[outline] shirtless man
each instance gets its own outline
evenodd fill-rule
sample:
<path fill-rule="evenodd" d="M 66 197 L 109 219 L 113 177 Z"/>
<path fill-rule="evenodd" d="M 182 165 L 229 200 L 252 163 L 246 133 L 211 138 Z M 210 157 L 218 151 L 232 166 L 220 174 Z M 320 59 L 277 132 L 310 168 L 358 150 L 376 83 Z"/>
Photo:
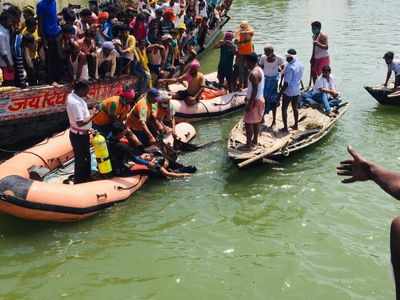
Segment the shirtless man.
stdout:
<path fill-rule="evenodd" d="M 205 78 L 203 73 L 199 72 L 200 64 L 196 59 L 190 65 L 188 72 L 176 78 L 167 79 L 163 79 L 159 80 L 160 84 L 172 84 L 177 82 L 182 83 L 187 82 L 187 89 L 183 90 L 173 93 L 172 98 L 179 100 L 183 100 L 188 106 L 194 105 L 199 102 L 202 93 L 204 89 L 205 83 Z"/>
<path fill-rule="evenodd" d="M 311 25 L 313 36 L 313 51 L 312 56 L 310 61 L 311 67 L 311 73 L 312 83 L 315 83 L 317 79 L 322 73 L 322 68 L 326 65 L 330 65 L 330 59 L 328 51 L 328 36 L 320 31 L 322 26 L 320 21 L 314 21 Z"/>
<path fill-rule="evenodd" d="M 337 175 L 347 177 L 341 182 L 347 184 L 358 182 L 372 181 L 380 187 L 387 193 L 396 199 L 400 201 L 400 173 L 388 170 L 377 164 L 367 160 L 349 146 L 348 151 L 352 158 L 341 162 L 337 169 Z M 400 217 L 397 217 L 392 221 L 390 233 L 390 245 L 391 259 L 396 291 L 396 299 L 400 299 Z"/>
<path fill-rule="evenodd" d="M 245 112 L 244 119 L 246 134 L 246 147 L 250 150 L 258 144 L 258 140 L 259 130 L 261 124 L 263 120 L 265 107 L 265 102 L 263 94 L 264 88 L 264 74 L 262 69 L 258 65 L 258 55 L 255 53 L 253 53 L 248 56 L 246 61 L 248 68 L 250 72 L 248 79 L 248 86 L 247 90 Z"/>

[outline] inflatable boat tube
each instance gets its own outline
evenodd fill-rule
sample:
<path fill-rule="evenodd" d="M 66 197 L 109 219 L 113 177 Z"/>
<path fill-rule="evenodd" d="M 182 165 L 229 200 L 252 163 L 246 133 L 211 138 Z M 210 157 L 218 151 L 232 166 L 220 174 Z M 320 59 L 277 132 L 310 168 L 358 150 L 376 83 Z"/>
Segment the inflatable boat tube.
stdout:
<path fill-rule="evenodd" d="M 226 94 L 226 90 L 218 90 L 206 89 L 200 101 L 196 105 L 188 106 L 184 101 L 176 100 L 170 100 L 175 110 L 175 116 L 178 121 L 194 121 L 216 117 L 237 111 L 244 107 L 246 93 L 245 91 Z M 173 93 L 186 88 L 183 85 L 179 84 L 170 85 L 170 89 Z M 217 73 L 214 72 L 206 75 L 206 79 L 209 81 L 217 81 Z"/>
<path fill-rule="evenodd" d="M 8 159 L 0 165 L 0 211 L 23 219 L 44 221 L 67 222 L 78 221 L 89 217 L 104 209 L 127 199 L 142 186 L 148 178 L 146 174 L 127 177 L 116 177 L 108 179 L 102 179 L 85 183 L 73 185 L 62 183 L 62 177 L 42 181 L 33 175 L 45 169 L 44 173 L 50 174 L 64 168 L 65 164 L 73 160 L 73 153 L 68 130 L 56 136 Z M 195 135 L 194 127 L 182 124 L 176 131 L 179 138 L 184 141 L 190 141 Z M 135 165 L 131 171 L 140 171 L 143 166 Z M 33 169 L 40 170 L 32 173 Z"/>

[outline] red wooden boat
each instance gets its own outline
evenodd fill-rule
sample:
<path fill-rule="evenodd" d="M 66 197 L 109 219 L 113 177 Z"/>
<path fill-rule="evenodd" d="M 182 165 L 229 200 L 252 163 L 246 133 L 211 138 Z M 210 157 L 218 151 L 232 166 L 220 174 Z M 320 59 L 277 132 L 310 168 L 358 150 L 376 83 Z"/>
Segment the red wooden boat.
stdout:
<path fill-rule="evenodd" d="M 71 85 L 62 85 L 60 86 L 43 86 L 26 89 L 11 88 L 6 91 L 0 92 L 0 148 L 6 148 L 12 145 L 16 145 L 20 146 L 20 142 L 27 143 L 34 142 L 61 131 L 67 128 L 68 122 L 65 105 L 66 97 L 71 90 Z M 93 106 L 96 102 L 117 94 L 122 89 L 123 85 L 132 83 L 133 79 L 130 77 L 116 80 L 106 81 L 99 81 L 90 85 L 90 91 L 88 97 L 88 102 L 89 106 Z"/>

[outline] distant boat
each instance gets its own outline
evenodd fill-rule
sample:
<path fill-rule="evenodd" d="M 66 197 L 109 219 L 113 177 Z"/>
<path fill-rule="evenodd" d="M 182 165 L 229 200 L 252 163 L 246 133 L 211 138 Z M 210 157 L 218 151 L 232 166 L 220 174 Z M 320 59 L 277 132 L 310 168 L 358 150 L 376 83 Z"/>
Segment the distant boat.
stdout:
<path fill-rule="evenodd" d="M 276 159 L 288 156 L 292 153 L 312 145 L 318 142 L 330 132 L 336 123 L 348 109 L 350 103 L 344 103 L 339 106 L 334 116 L 329 116 L 314 108 L 303 108 L 299 109 L 299 129 L 291 131 L 287 134 L 282 133 L 268 129 L 262 128 L 260 134 L 257 147 L 251 151 L 244 149 L 246 141 L 243 119 L 238 122 L 232 130 L 228 142 L 228 156 L 241 168 L 251 165 L 258 162 L 277 163 Z M 278 109 L 277 122 L 277 128 L 283 127 L 280 111 Z M 293 124 L 293 113 L 289 109 L 288 116 L 288 120 L 289 124 Z M 271 124 L 272 118 L 271 113 L 267 118 L 267 124 Z"/>
<path fill-rule="evenodd" d="M 366 86 L 365 88 L 370 95 L 377 100 L 380 104 L 387 105 L 400 105 L 400 93 L 394 93 L 394 92 L 393 88 L 385 87 L 382 85 L 378 86 L 374 86 L 376 87 L 370 86 Z"/>

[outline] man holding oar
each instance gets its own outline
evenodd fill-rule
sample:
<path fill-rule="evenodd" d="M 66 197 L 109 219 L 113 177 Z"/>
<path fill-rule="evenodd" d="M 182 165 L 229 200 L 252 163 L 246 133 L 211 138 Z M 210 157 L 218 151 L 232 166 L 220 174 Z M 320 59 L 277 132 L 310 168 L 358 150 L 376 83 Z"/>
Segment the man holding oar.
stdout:
<path fill-rule="evenodd" d="M 309 88 L 311 87 L 311 80 L 313 84 L 322 73 L 322 70 L 325 65 L 330 65 L 330 59 L 328 51 L 328 37 L 326 34 L 321 32 L 322 24 L 318 21 L 314 21 L 311 25 L 313 36 L 313 51 L 312 56 L 310 62 L 311 66 Z"/>

